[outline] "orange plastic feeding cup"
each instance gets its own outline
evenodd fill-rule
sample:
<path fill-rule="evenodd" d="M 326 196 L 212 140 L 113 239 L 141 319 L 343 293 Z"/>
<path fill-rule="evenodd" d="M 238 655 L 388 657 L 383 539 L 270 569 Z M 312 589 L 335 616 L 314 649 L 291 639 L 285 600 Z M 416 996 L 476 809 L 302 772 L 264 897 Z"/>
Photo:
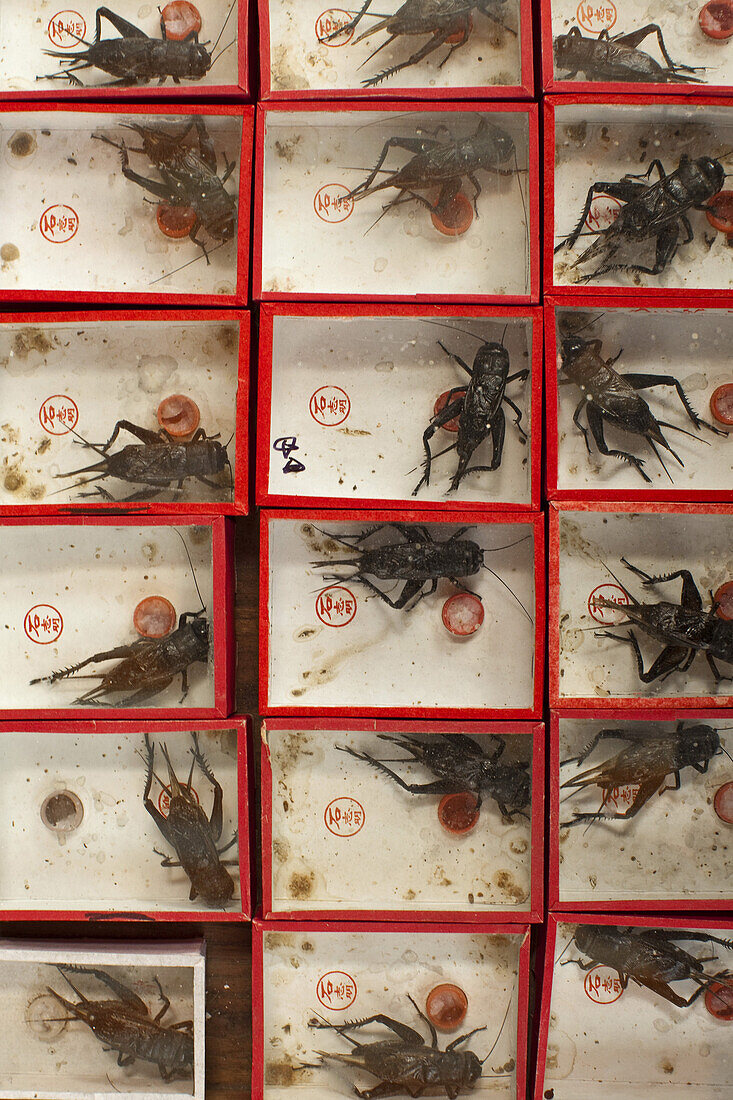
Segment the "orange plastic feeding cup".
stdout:
<path fill-rule="evenodd" d="M 464 234 L 469 228 L 472 223 L 474 215 L 473 208 L 469 200 L 461 191 L 456 196 L 446 208 L 441 217 L 435 211 L 431 211 L 431 217 L 434 227 L 446 236 L 459 236 Z"/>
<path fill-rule="evenodd" d="M 483 622 L 485 613 L 482 602 L 477 596 L 470 593 L 459 593 L 446 600 L 442 610 L 442 618 L 444 625 L 453 635 L 465 637 L 471 635 L 477 631 Z"/>
<path fill-rule="evenodd" d="M 443 391 L 435 401 L 433 413 L 436 417 L 449 402 L 449 397 L 450 391 Z M 459 416 L 455 416 L 440 426 L 444 429 L 453 432 L 458 432 L 459 428 Z M 452 403 L 465 395 L 467 390 L 463 389 L 452 394 L 450 398 L 450 403 Z"/>
<path fill-rule="evenodd" d="M 176 394 L 165 398 L 159 405 L 157 411 L 157 418 L 159 425 L 171 435 L 177 438 L 182 438 L 193 434 L 199 426 L 200 420 L 200 410 L 194 401 L 185 395 Z"/>
<path fill-rule="evenodd" d="M 721 40 L 727 39 L 733 35 L 733 0 L 710 0 L 703 7 L 699 14 L 699 24 L 703 32 L 710 38 Z"/>
<path fill-rule="evenodd" d="M 155 595 L 145 598 L 137 604 L 133 614 L 133 623 L 136 630 L 142 637 L 159 638 L 166 636 L 175 628 L 177 618 L 175 608 L 164 596 Z"/>
<path fill-rule="evenodd" d="M 426 1015 L 436 1028 L 443 1031 L 452 1031 L 459 1027 L 465 1018 L 468 1005 L 468 999 L 464 991 L 456 985 L 451 983 L 444 983 L 433 988 L 428 995 L 426 1001 Z"/>
<path fill-rule="evenodd" d="M 192 207 L 181 205 L 172 205 L 164 201 L 158 204 L 156 211 L 156 219 L 159 228 L 164 235 L 172 239 L 181 239 L 189 235 L 196 223 L 196 214 Z"/>
<path fill-rule="evenodd" d="M 438 818 L 441 825 L 450 833 L 456 835 L 462 835 L 471 831 L 479 820 L 480 812 L 477 799 L 471 792 L 457 792 L 445 795 L 441 800 L 438 807 Z"/>
<path fill-rule="evenodd" d="M 166 36 L 169 40 L 180 41 L 187 39 L 190 35 L 199 33 L 202 26 L 201 16 L 197 8 L 187 0 L 172 0 L 161 10 L 161 22 L 165 29 Z"/>
<path fill-rule="evenodd" d="M 725 383 L 717 388 L 710 397 L 710 407 L 713 417 L 720 423 L 727 426 L 733 425 L 733 383 Z"/>

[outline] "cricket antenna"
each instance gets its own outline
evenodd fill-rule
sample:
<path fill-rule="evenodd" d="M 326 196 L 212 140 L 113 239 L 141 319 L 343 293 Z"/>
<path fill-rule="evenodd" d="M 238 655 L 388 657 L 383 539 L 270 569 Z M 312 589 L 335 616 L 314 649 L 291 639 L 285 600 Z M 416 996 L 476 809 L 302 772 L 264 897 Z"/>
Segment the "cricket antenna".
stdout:
<path fill-rule="evenodd" d="M 499 1041 L 508 1017 L 512 1002 L 512 998 L 510 996 L 499 1031 L 493 1044 L 485 1057 L 479 1060 L 481 1065 L 483 1066 L 495 1049 Z M 481 1074 L 482 1078 L 487 1077 L 506 1076 L 506 1074 Z"/>
<path fill-rule="evenodd" d="M 477 340 L 483 344 L 487 343 L 486 338 L 478 335 L 457 325 L 451 325 L 433 320 L 424 320 L 423 323 L 439 326 L 454 331 L 458 331 L 468 335 Z M 504 332 L 506 332 L 506 328 L 505 326 Z"/>
<path fill-rule="evenodd" d="M 215 52 L 222 35 L 236 4 L 236 0 L 232 0 L 232 4 L 230 6 L 226 17 L 220 31 L 218 36 L 212 48 L 211 53 L 212 57 Z M 228 45 L 225 49 L 229 48 Z M 212 60 L 212 65 L 214 63 Z M 222 53 L 224 52 L 222 49 Z M 232 43 L 228 44 L 231 45 Z"/>
<path fill-rule="evenodd" d="M 201 603 L 201 612 L 206 611 L 206 606 L 203 600 L 198 584 L 190 553 L 185 540 L 181 532 L 176 527 L 174 530 L 181 540 L 188 560 L 196 590 Z"/>

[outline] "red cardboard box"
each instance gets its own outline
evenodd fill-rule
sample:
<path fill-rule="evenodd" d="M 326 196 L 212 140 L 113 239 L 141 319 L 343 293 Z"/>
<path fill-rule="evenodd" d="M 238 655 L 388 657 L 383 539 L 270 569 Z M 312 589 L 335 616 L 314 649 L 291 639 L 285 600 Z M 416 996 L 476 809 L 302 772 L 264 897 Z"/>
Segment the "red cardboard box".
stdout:
<path fill-rule="evenodd" d="M 430 921 L 478 923 L 541 921 L 543 884 L 544 726 L 527 723 L 369 721 L 357 719 L 267 719 L 262 727 L 262 838 L 263 912 L 267 918 Z M 389 767 L 408 783 L 430 785 L 443 775 L 430 761 L 441 759 L 442 735 L 467 735 L 485 756 L 479 765 L 486 777 L 478 819 L 442 822 L 455 795 L 429 791 L 409 793 L 365 759 L 356 761 L 337 748 L 391 760 Z M 532 800 L 511 820 L 504 818 L 497 801 L 502 781 L 510 798 L 508 783 L 521 777 L 524 763 Z M 424 742 L 427 737 L 426 763 L 416 763 L 406 742 Z M 488 763 L 503 743 L 495 769 Z M 519 797 L 506 807 L 509 812 L 525 799 Z M 287 788 L 287 801 L 279 796 Z"/>
<path fill-rule="evenodd" d="M 217 104 L 163 105 L 8 103 L 0 105 L 0 124 L 13 134 L 5 159 L 4 182 L 7 247 L 0 282 L 0 293 L 5 301 L 122 303 L 139 302 L 148 305 L 200 305 L 228 307 L 247 302 L 253 107 Z M 235 207 L 236 227 L 228 226 L 226 202 L 201 208 L 200 222 L 220 226 L 218 238 L 193 225 L 209 256 L 187 236 L 188 223 L 168 223 L 160 203 L 163 178 L 152 155 L 141 154 L 135 124 L 166 133 L 160 157 L 163 170 L 174 175 L 171 190 L 191 184 L 188 169 L 182 170 L 183 184 L 175 182 L 175 157 L 180 154 L 183 131 L 192 130 L 186 141 L 198 162 L 208 139 L 212 145 L 220 183 L 234 161 L 233 178 L 224 189 Z M 131 169 L 143 182 L 124 178 L 118 148 L 125 141 Z M 204 148 L 191 120 L 201 116 L 205 119 Z M 204 169 L 198 169 L 204 190 L 212 187 Z M 223 239 L 228 227 L 235 239 Z M 167 233 L 159 228 L 161 217 Z"/>
<path fill-rule="evenodd" d="M 733 704 L 729 682 L 724 679 L 717 683 L 705 659 L 706 638 L 710 639 L 712 598 L 729 580 L 725 558 L 733 524 L 733 506 L 620 502 L 612 506 L 569 502 L 550 506 L 549 593 L 549 664 L 551 707 L 610 708 L 675 712 L 681 708 L 724 707 Z M 644 587 L 643 580 L 624 564 L 624 560 L 647 575 L 666 575 L 685 569 L 690 571 L 700 594 L 701 614 L 687 626 L 678 615 L 676 621 L 684 637 L 698 638 L 698 649 L 694 654 L 679 641 L 680 651 L 665 678 L 664 669 L 647 684 L 641 681 L 629 637 L 625 608 L 634 604 L 681 606 L 683 578 Z M 667 637 L 674 640 L 673 626 L 657 640 L 637 625 L 632 628 L 638 639 L 646 673 L 659 658 Z M 722 662 L 720 647 L 729 633 L 721 617 L 715 617 L 717 638 L 713 659 Z M 730 669 L 723 663 L 719 673 L 725 678 Z M 619 608 L 597 603 L 606 599 Z M 699 613 L 687 602 L 688 614 Z M 604 635 L 609 629 L 618 642 Z M 651 632 L 655 620 L 647 617 Z"/>
<path fill-rule="evenodd" d="M 687 306 L 713 292 L 729 292 L 733 283 L 726 232 L 714 230 L 700 206 L 725 188 L 725 151 L 733 141 L 733 106 L 731 98 L 654 96 L 567 95 L 545 99 L 545 156 L 543 185 L 545 197 L 544 285 L 547 292 L 580 295 L 603 293 L 605 297 L 638 300 L 639 293 L 659 299 L 675 298 Z M 665 207 L 664 225 L 644 234 L 643 227 L 654 225 L 653 209 L 661 190 L 659 164 L 666 177 L 676 173 L 685 156 L 696 162 L 671 184 L 678 206 Z M 624 195 L 609 195 L 600 187 L 591 203 L 587 218 L 582 221 L 590 187 L 599 182 L 636 185 Z M 629 196 L 637 203 L 632 219 L 643 228 L 631 231 L 632 215 L 624 215 L 627 233 L 602 236 L 614 225 Z M 572 249 L 562 243 L 580 225 L 583 232 Z M 626 268 L 597 275 L 607 263 L 622 263 Z M 650 268 L 662 264 L 657 275 L 632 267 Z M 597 251 L 579 263 L 588 248 Z M 649 186 L 657 189 L 646 198 Z"/>
<path fill-rule="evenodd" d="M 140 40 L 122 26 L 117 28 L 107 19 L 100 21 L 100 52 L 94 48 L 96 26 L 94 5 L 77 5 L 81 10 L 59 10 L 49 18 L 48 6 L 29 0 L 13 0 L 4 11 L 5 57 L 0 78 L 0 100 L 75 100 L 93 98 L 107 101 L 125 99 L 152 100 L 193 99 L 203 97 L 246 97 L 248 93 L 248 0 L 215 0 L 207 5 L 197 39 L 200 49 L 190 46 L 194 72 L 200 71 L 201 61 L 208 64 L 208 72 L 194 80 L 181 75 L 179 84 L 169 77 L 161 84 L 156 76 L 147 77 L 144 83 L 117 84 L 119 76 L 95 67 L 83 68 L 65 83 L 63 76 L 75 56 L 108 52 L 107 42 L 119 43 L 122 34 L 133 47 L 138 66 L 142 60 Z M 115 15 L 131 24 L 153 43 L 151 51 L 160 54 L 163 35 L 161 20 L 166 8 L 150 7 L 146 14 L 136 5 L 117 0 L 113 10 Z M 179 71 L 187 71 L 181 54 L 185 47 L 172 44 L 169 64 L 182 66 Z M 173 41 L 179 30 L 175 25 L 167 37 Z M 202 55 L 203 46 L 208 54 L 208 62 Z M 55 79 L 42 79 L 51 73 Z M 50 60 L 45 53 L 53 50 Z"/>
<path fill-rule="evenodd" d="M 281 1100 L 287 1087 L 288 1095 L 341 1097 L 355 1080 L 373 1087 L 379 1083 L 360 1069 L 323 1058 L 324 1066 L 307 1055 L 311 1050 L 344 1053 L 343 1035 L 307 1026 L 314 1018 L 337 1026 L 381 1012 L 423 1035 L 427 1029 L 408 997 L 424 1012 L 429 994 L 439 985 L 456 985 L 466 999 L 466 1011 L 440 1040 L 438 1049 L 479 1027 L 480 1032 L 456 1048 L 483 1057 L 491 1050 L 483 1072 L 493 1077 L 496 1094 L 518 1100 L 525 1097 L 529 982 L 529 927 L 521 925 L 455 926 L 375 923 L 265 922 L 255 920 L 253 927 L 253 1100 Z M 381 1022 L 354 1033 L 364 1044 L 395 1037 Z"/>
<path fill-rule="evenodd" d="M 175 518 L 123 516 L 45 517 L 42 523 L 26 518 L 6 518 L 2 524 L 3 576 L 7 629 L 1 633 L 0 659 L 5 670 L 1 703 L 5 719 L 24 718 L 42 711 L 44 719 L 115 718 L 128 720 L 173 718 L 180 720 L 225 717 L 233 710 L 234 643 L 231 610 L 233 594 L 233 530 L 225 517 L 179 515 Z M 169 610 L 160 620 L 161 607 L 139 606 L 151 597 L 163 597 Z M 189 675 L 188 693 L 182 690 L 182 672 Z M 147 686 L 151 695 L 128 702 Z M 208 622 L 208 647 L 203 643 L 203 623 Z M 80 678 L 68 673 L 80 665 Z M 175 630 L 166 637 L 165 630 L 173 622 Z M 205 648 L 209 659 L 202 671 Z M 137 609 L 139 631 L 133 625 Z M 98 662 L 86 663 L 99 653 Z M 200 615 L 203 602 L 207 618 Z"/>
<path fill-rule="evenodd" d="M 201 406 L 201 429 L 223 446 L 229 441 L 230 471 L 231 489 L 224 482 L 216 495 L 192 476 L 185 484 L 185 499 L 176 494 L 176 479 L 152 499 L 137 501 L 129 506 L 139 513 L 247 513 L 249 340 L 250 320 L 248 312 L 192 312 L 60 313 L 3 314 L 0 318 L 2 355 L 14 369 L 3 372 L 4 437 L 11 447 L 0 493 L 0 514 L 44 515 L 53 512 L 107 512 L 146 488 L 143 482 L 112 477 L 97 481 L 97 471 L 58 481 L 59 474 L 104 462 L 102 451 L 78 447 L 82 437 L 98 448 L 110 437 L 118 419 L 156 433 L 162 430 L 155 409 L 169 395 L 184 393 Z M 124 429 L 107 455 L 111 461 L 128 445 L 136 449 L 131 456 L 142 454 L 142 441 Z M 93 496 L 98 486 L 112 497 Z M 120 469 L 135 472 L 132 460 Z M 194 450 L 190 466 L 196 469 Z M 88 478 L 92 489 L 82 488 Z"/>
<path fill-rule="evenodd" d="M 261 528 L 260 691 L 262 713 L 422 718 L 530 719 L 541 715 L 544 638 L 543 519 L 539 513 L 453 513 L 448 524 L 435 524 L 435 513 L 417 510 L 385 512 L 341 511 L 263 512 Z M 491 571 L 484 582 L 480 566 L 456 585 L 443 581 L 438 591 L 407 610 L 391 607 L 348 571 L 352 558 L 342 540 L 366 532 L 366 549 L 405 543 L 412 530 L 403 525 L 415 524 L 418 545 L 428 537 L 439 544 L 458 537 L 480 549 L 460 544 L 460 555 L 486 553 Z M 483 598 L 480 608 L 469 598 L 478 615 L 460 636 L 444 626 L 453 609 L 441 610 L 442 600 L 464 590 Z M 395 602 L 400 602 L 401 579 L 375 582 Z M 366 560 L 366 566 L 382 569 L 379 558 Z M 338 573 L 321 573 L 333 563 Z M 487 621 L 477 625 L 482 609 Z"/>
<path fill-rule="evenodd" d="M 524 103 L 441 103 L 430 108 L 398 101 L 360 102 L 263 103 L 258 107 L 253 262 L 253 296 L 259 300 L 391 300 L 415 302 L 535 302 L 539 295 L 539 185 L 536 105 Z M 474 189 L 464 181 L 464 200 L 454 200 L 465 213 L 455 223 L 463 232 L 433 223 L 424 202 L 399 204 L 384 217 L 382 198 L 389 204 L 397 196 L 380 191 L 363 202 L 350 199 L 350 191 L 365 181 L 386 142 L 397 137 L 410 147 L 388 149 L 385 172 L 403 168 L 416 154 L 416 142 L 461 143 L 461 165 L 475 163 L 480 150 L 501 172 L 479 169 L 480 193 L 472 222 Z M 417 189 L 436 201 L 439 187 L 421 183 Z"/>
<path fill-rule="evenodd" d="M 494 511 L 538 509 L 540 505 L 542 394 L 542 323 L 539 309 L 460 307 L 459 316 L 449 307 L 411 306 L 265 305 L 260 310 L 257 503 L 287 507 L 343 507 L 346 501 L 368 507 L 393 508 L 418 503 L 423 509 L 484 508 Z M 516 414 L 509 403 L 502 406 L 506 427 L 499 469 L 466 476 L 454 493 L 450 488 L 458 461 L 454 452 L 442 460 L 437 456 L 458 439 L 454 432 L 438 427 L 429 440 L 435 457 L 430 483 L 411 496 L 421 475 L 424 454 L 423 433 L 430 424 L 438 398 L 471 378 L 448 354 L 459 355 L 468 366 L 475 365 L 483 347 L 507 340 L 510 375 L 529 367 L 531 377 L 508 383 L 506 394 L 521 410 L 525 442 L 515 424 Z M 493 445 L 489 435 L 470 460 L 470 466 L 485 465 L 492 459 Z"/>
<path fill-rule="evenodd" d="M 682 720 L 664 713 L 657 716 L 646 710 L 593 710 L 562 710 L 552 714 L 550 733 L 549 907 L 554 910 L 630 911 L 651 910 L 726 910 L 730 908 L 730 859 L 726 840 L 732 815 L 726 800 L 733 769 L 726 753 L 727 730 L 733 729 L 726 711 L 686 711 Z M 603 811 L 598 820 L 583 818 L 571 828 L 561 828 L 577 813 L 587 815 Z M 588 752 L 601 730 L 626 736 L 627 740 L 605 736 Z M 611 820 L 613 814 L 627 814 L 627 821 Z M 574 756 L 589 753 L 581 762 L 571 764 Z M 600 781 L 614 784 L 604 790 Z M 678 838 L 671 849 L 669 836 Z"/>
<path fill-rule="evenodd" d="M 728 426 L 713 414 L 711 400 L 732 376 L 723 334 L 730 328 L 733 316 L 720 299 L 708 298 L 686 308 L 675 298 L 651 299 L 638 295 L 632 305 L 610 305 L 602 295 L 590 297 L 551 298 L 545 302 L 547 463 L 546 491 L 550 500 L 640 500 L 728 502 L 733 458 L 729 437 L 715 435 L 708 427 L 698 430 L 685 410 L 681 395 L 669 384 L 639 389 L 628 405 L 628 424 L 656 431 L 654 419 L 673 452 L 656 443 L 657 455 L 641 433 L 617 430 L 607 418 L 603 422 L 605 445 L 612 450 L 622 450 L 642 460 L 647 483 L 635 466 L 619 457 L 601 455 L 591 432 L 588 438 L 590 452 L 572 417 L 585 396 L 581 384 L 594 388 L 593 377 L 601 361 L 620 359 L 610 365 L 620 376 L 641 374 L 677 380 L 695 413 L 724 433 Z M 598 351 L 586 349 L 568 358 L 569 370 L 563 370 L 562 340 L 571 338 L 576 331 L 578 342 L 601 341 Z M 581 426 L 590 427 L 585 414 L 579 413 Z M 646 420 L 643 401 L 654 420 Z M 602 407 L 602 389 L 595 403 Z M 573 375 L 578 382 L 567 385 Z"/>
<path fill-rule="evenodd" d="M 226 721 L 196 720 L 200 747 L 211 771 L 222 787 L 223 827 L 216 847 L 223 849 L 234 834 L 240 843 L 220 856 L 239 863 L 230 870 L 235 896 L 225 904 L 187 896 L 192 883 L 183 868 L 167 869 L 160 860 L 179 858 L 143 805 L 146 773 L 144 735 L 149 735 L 156 752 L 153 768 L 163 781 L 169 782 L 161 747 L 167 744 L 176 776 L 182 785 L 188 781 L 191 767 L 191 723 L 148 721 L 119 723 L 103 721 L 3 723 L 0 732 L 3 740 L 2 887 L 0 918 L 7 920 L 79 920 L 138 919 L 188 921 L 231 921 L 251 917 L 249 807 L 251 802 L 250 719 L 237 717 Z M 190 779 L 193 795 L 208 818 L 213 817 L 214 787 L 196 766 Z M 155 777 L 150 796 L 156 809 L 167 818 L 170 798 Z M 48 767 L 35 765 L 42 756 Z"/>

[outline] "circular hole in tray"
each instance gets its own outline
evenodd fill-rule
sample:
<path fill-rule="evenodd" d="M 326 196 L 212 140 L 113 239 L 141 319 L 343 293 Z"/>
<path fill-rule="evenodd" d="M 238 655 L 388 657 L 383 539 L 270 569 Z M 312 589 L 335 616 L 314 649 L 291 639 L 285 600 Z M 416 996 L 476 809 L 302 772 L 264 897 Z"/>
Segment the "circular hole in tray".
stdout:
<path fill-rule="evenodd" d="M 436 1028 L 443 1031 L 452 1031 L 458 1028 L 465 1018 L 468 1006 L 468 999 L 464 991 L 456 985 L 451 983 L 444 983 L 432 988 L 426 999 L 426 1015 Z"/>
<path fill-rule="evenodd" d="M 470 792 L 455 792 L 443 796 L 438 807 L 438 820 L 445 830 L 454 835 L 462 835 L 471 831 L 479 821 L 480 812 L 476 796 Z"/>
<path fill-rule="evenodd" d="M 142 637 L 155 638 L 164 637 L 172 632 L 176 625 L 177 617 L 175 608 L 164 596 L 154 595 L 145 598 L 138 603 L 133 614 L 133 624 L 135 629 Z"/>
<path fill-rule="evenodd" d="M 81 824 L 84 814 L 83 806 L 77 795 L 68 789 L 55 791 L 44 799 L 40 812 L 43 823 L 53 832 L 66 834 L 72 832 Z"/>

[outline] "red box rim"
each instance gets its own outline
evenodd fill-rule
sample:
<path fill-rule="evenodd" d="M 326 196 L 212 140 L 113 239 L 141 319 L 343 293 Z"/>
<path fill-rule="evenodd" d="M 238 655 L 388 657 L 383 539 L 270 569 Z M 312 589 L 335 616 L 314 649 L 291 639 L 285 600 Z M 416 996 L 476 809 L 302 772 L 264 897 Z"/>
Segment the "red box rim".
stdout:
<path fill-rule="evenodd" d="M 341 89 L 313 89 L 273 90 L 271 78 L 270 0 L 258 0 L 260 50 L 259 59 L 260 76 L 259 87 L 259 100 L 272 102 L 282 100 L 292 101 L 309 99 L 320 100 L 332 98 L 336 93 L 341 100 L 369 98 L 377 102 L 383 98 L 403 98 L 423 101 L 463 99 L 532 99 L 534 92 L 533 54 L 532 47 L 532 0 L 520 0 L 520 66 L 521 76 L 519 84 L 454 87 L 417 87 L 408 88 L 382 87 Z"/>
<path fill-rule="evenodd" d="M 521 924 L 511 925 L 492 924 L 447 926 L 439 924 L 415 925 L 411 923 L 321 922 L 264 921 L 257 916 L 253 921 L 252 947 L 253 1047 L 253 1063 L 252 1094 L 253 1100 L 264 1100 L 264 1053 L 263 1049 L 264 1027 L 264 935 L 272 931 L 297 932 L 333 931 L 338 932 L 362 932 L 379 934 L 392 933 L 461 934 L 514 935 L 523 934 L 524 938 L 520 947 L 517 987 L 517 1035 L 516 1100 L 524 1100 L 527 1086 L 527 1062 L 529 1015 L 530 926 Z"/>
<path fill-rule="evenodd" d="M 248 502 L 248 474 L 249 372 L 251 319 L 248 310 L 192 310 L 127 310 L 103 312 L 0 313 L 0 325 L 27 325 L 75 323 L 83 324 L 98 323 L 135 322 L 139 323 L 177 321 L 189 323 L 200 321 L 235 321 L 239 323 L 238 366 L 236 405 L 235 436 L 238 445 L 234 468 L 234 498 L 233 502 L 136 502 L 134 511 L 145 515 L 149 513 L 166 515 L 189 514 L 224 515 L 247 514 Z M 54 514 L 104 514 L 119 508 L 119 502 L 100 501 L 83 503 L 69 502 L 63 505 L 35 504 L 12 505 L 0 503 L 0 518 L 16 515 L 39 516 Z"/>
<path fill-rule="evenodd" d="M 0 122 L 4 113 L 34 112 L 85 113 L 89 112 L 147 116 L 161 114 L 189 117 L 193 114 L 235 116 L 242 118 L 237 229 L 237 265 L 236 288 L 234 294 L 170 293 L 139 291 L 77 291 L 34 289 L 3 289 L 4 302 L 49 303 L 47 302 L 138 304 L 169 306 L 206 306 L 223 308 L 247 305 L 249 261 L 251 181 L 253 146 L 254 108 L 245 104 L 189 103 L 185 107 L 176 102 L 139 104 L 37 101 L 6 101 L 0 102 Z"/>
<path fill-rule="evenodd" d="M 527 113 L 529 122 L 528 181 L 530 265 L 530 288 L 528 294 L 515 296 L 448 294 L 439 295 L 430 293 L 393 295 L 357 294 L 345 296 L 341 294 L 310 292 L 299 293 L 262 291 L 264 151 L 266 120 L 268 112 L 343 112 L 372 111 L 408 113 L 428 113 L 423 105 L 402 101 L 366 101 L 302 100 L 296 103 L 269 101 L 258 104 L 255 131 L 254 225 L 252 267 L 252 297 L 259 301 L 278 301 L 307 300 L 323 302 L 385 302 L 389 301 L 417 303 L 530 304 L 539 302 L 540 286 L 540 197 L 538 104 L 525 101 L 476 103 L 455 101 L 428 106 L 428 110 L 486 113 Z"/>
<path fill-rule="evenodd" d="M 268 492 L 268 479 L 271 456 L 271 424 L 274 321 L 278 317 L 363 317 L 378 316 L 401 317 L 455 317 L 456 309 L 449 306 L 364 304 L 342 305 L 299 302 L 287 305 L 263 304 L 260 308 L 259 377 L 258 392 L 256 477 L 256 504 L 292 508 L 314 507 L 343 508 L 348 498 L 286 495 Z M 531 494 L 529 503 L 462 502 L 453 500 L 420 502 L 420 508 L 445 514 L 467 507 L 494 512 L 539 510 L 541 506 L 542 400 L 542 310 L 535 306 L 519 307 L 515 306 L 491 307 L 464 306 L 459 309 L 465 318 L 522 317 L 532 322 L 530 443 L 531 449 Z M 410 500 L 370 498 L 358 498 L 359 507 L 386 509 L 410 507 Z"/>
<path fill-rule="evenodd" d="M 608 107 L 659 106 L 688 108 L 704 106 L 731 107 L 732 99 L 695 94 L 694 102 L 689 96 L 657 95 L 636 95 L 614 96 L 598 94 L 590 95 L 567 94 L 562 96 L 548 96 L 544 98 L 544 165 L 543 187 L 545 196 L 544 209 L 544 257 L 543 262 L 544 286 L 546 295 L 555 297 L 573 295 L 583 299 L 601 293 L 607 298 L 630 299 L 638 300 L 641 296 L 656 300 L 676 300 L 681 303 L 693 303 L 710 298 L 713 293 L 729 297 L 729 291 L 713 288 L 681 288 L 677 291 L 659 287 L 596 286 L 585 288 L 581 283 L 568 286 L 554 283 L 555 180 L 555 109 L 562 106 L 603 104 Z"/>
<path fill-rule="evenodd" d="M 471 525 L 508 524 L 527 524 L 533 528 L 534 549 L 535 621 L 533 703 L 531 707 L 496 710 L 477 707 L 410 707 L 404 706 L 385 708 L 350 706 L 343 707 L 273 706 L 269 704 L 269 657 L 270 651 L 269 586 L 269 523 L 276 520 L 341 522 L 354 519 L 363 522 L 379 521 L 385 518 L 384 512 L 348 509 L 336 511 L 310 510 L 262 510 L 260 514 L 260 601 L 259 608 L 261 641 L 259 655 L 259 679 L 260 711 L 263 716 L 291 716 L 295 713 L 305 716 L 321 716 L 336 715 L 387 718 L 394 713 L 404 718 L 516 720 L 540 720 L 542 712 L 544 663 L 544 627 L 545 623 L 544 578 L 544 513 L 487 513 L 463 509 L 446 516 L 445 522 L 452 524 L 463 522 Z M 387 518 L 391 521 L 430 523 L 441 522 L 434 512 L 425 512 L 421 509 L 407 509 L 390 512 Z"/>
<path fill-rule="evenodd" d="M 545 488 L 547 499 L 559 504 L 575 500 L 615 502 L 620 501 L 660 501 L 725 503 L 731 500 L 731 490 L 703 490 L 666 488 L 610 489 L 562 489 L 558 487 L 558 374 L 555 368 L 557 356 L 556 310 L 575 307 L 583 309 L 621 310 L 648 313 L 665 309 L 675 309 L 680 312 L 697 313 L 708 309 L 726 311 L 726 298 L 710 296 L 696 300 L 694 307 L 685 306 L 684 301 L 667 294 L 647 300 L 645 292 L 636 295 L 633 302 L 608 302 L 603 295 L 595 294 L 576 298 L 573 294 L 566 297 L 547 296 L 544 305 L 544 326 L 546 375 L 545 382 L 546 432 L 545 449 L 546 455 Z M 733 317 L 733 310 L 728 306 L 728 311 Z"/>
<path fill-rule="evenodd" d="M 696 514 L 733 516 L 733 505 L 710 505 L 681 502 L 674 504 L 639 502 L 617 502 L 606 507 L 600 504 L 575 501 L 549 503 L 548 604 L 548 670 L 550 706 L 553 710 L 593 709 L 606 713 L 606 706 L 599 698 L 586 696 L 569 698 L 560 695 L 560 668 L 559 601 L 557 597 L 559 586 L 559 511 L 575 512 L 661 514 Z M 733 707 L 733 694 L 716 696 L 678 696 L 641 698 L 633 696 L 615 696 L 607 705 L 609 710 L 633 709 L 640 712 L 659 711 L 663 716 L 680 708 L 714 708 Z"/>
<path fill-rule="evenodd" d="M 249 833 L 252 770 L 250 757 L 252 720 L 250 716 L 236 716 L 229 719 L 196 720 L 197 730 L 208 731 L 235 729 L 237 738 L 237 767 L 238 781 L 237 804 L 238 832 L 243 841 L 239 848 L 240 909 L 232 912 L 206 909 L 198 911 L 178 910 L 132 912 L 123 910 L 73 909 L 12 910 L 0 908 L 0 921 L 77 921 L 98 922 L 99 926 L 107 919 L 118 921 L 143 919 L 153 921 L 196 922 L 250 921 L 252 912 L 251 873 L 252 864 L 250 848 L 246 839 Z M 25 720 L 18 722 L 0 721 L 0 739 L 6 733 L 55 733 L 73 735 L 148 733 L 174 734 L 190 732 L 191 723 L 182 721 L 142 721 L 133 723 L 101 720 L 34 722 Z"/>
<path fill-rule="evenodd" d="M 155 721 L 166 719 L 189 722 L 194 719 L 227 718 L 230 712 L 233 695 L 233 617 L 229 611 L 233 591 L 232 566 L 233 528 L 227 528 L 227 516 L 193 515 L 189 513 L 174 516 L 148 515 L 141 517 L 134 515 L 46 516 L 40 524 L 35 517 L 3 517 L 0 527 L 21 526 L 29 527 L 76 526 L 176 526 L 210 526 L 212 531 L 213 608 L 211 612 L 214 643 L 214 701 L 211 707 L 150 708 L 88 707 L 42 708 L 44 722 L 51 719 L 66 723 L 83 721 L 88 718 L 100 720 L 115 719 L 138 723 L 142 720 Z M 33 708 L 3 708 L 3 719 L 27 720 Z"/>
<path fill-rule="evenodd" d="M 269 748 L 265 740 L 266 731 L 310 729 L 314 724 L 303 718 L 264 718 L 261 729 L 261 768 L 260 795 L 262 822 L 261 851 L 262 887 L 262 908 L 265 918 L 283 921 L 300 920 L 375 920 L 387 922 L 438 922 L 446 924 L 527 923 L 540 923 L 543 918 L 544 858 L 544 770 L 545 736 L 543 723 L 528 722 L 484 722 L 460 723 L 460 731 L 470 735 L 495 732 L 504 735 L 532 735 L 531 873 L 529 907 L 521 910 L 494 911 L 392 910 L 371 909 L 329 910 L 272 910 L 272 773 Z M 430 721 L 424 722 L 329 718 L 318 720 L 318 730 L 340 730 L 360 732 L 446 733 L 457 732 L 455 723 Z"/>

